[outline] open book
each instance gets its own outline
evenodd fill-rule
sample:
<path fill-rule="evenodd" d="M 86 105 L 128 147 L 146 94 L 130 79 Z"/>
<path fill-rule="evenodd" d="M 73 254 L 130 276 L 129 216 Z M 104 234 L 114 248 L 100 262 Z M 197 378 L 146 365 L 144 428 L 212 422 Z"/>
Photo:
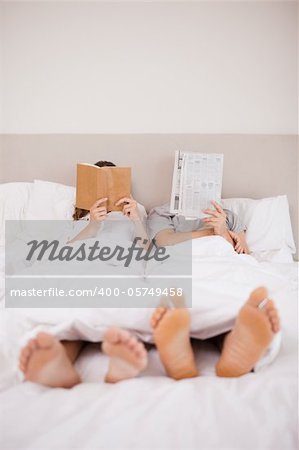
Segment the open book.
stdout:
<path fill-rule="evenodd" d="M 123 197 L 129 197 L 131 193 L 131 167 L 100 167 L 86 163 L 78 163 L 77 168 L 76 207 L 89 210 L 96 200 L 107 197 L 108 198 L 106 206 L 108 211 L 117 211 L 122 210 L 123 205 L 115 206 L 116 202 Z"/>
<path fill-rule="evenodd" d="M 220 201 L 221 197 L 223 170 L 223 154 L 192 153 L 188 152 L 177 151 L 175 157 L 170 208 L 171 213 L 179 214 L 191 219 L 196 218 L 201 218 L 206 215 L 201 211 L 207 208 L 211 208 L 211 200 Z"/>

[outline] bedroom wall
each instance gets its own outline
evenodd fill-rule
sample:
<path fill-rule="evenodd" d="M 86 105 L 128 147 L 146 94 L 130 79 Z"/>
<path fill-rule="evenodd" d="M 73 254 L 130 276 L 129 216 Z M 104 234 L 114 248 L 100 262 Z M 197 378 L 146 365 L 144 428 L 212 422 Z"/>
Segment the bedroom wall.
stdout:
<path fill-rule="evenodd" d="M 297 96 L 297 1 L 246 1 L 118 2 L 82 1 L 70 2 L 8 2 L 0 2 L 0 39 L 3 49 L 2 59 L 0 53 L 0 104 L 3 108 L 2 147 L 0 138 L 0 181 L 43 179 L 74 184 L 74 165 L 78 159 L 92 161 L 107 153 L 119 163 L 132 163 L 138 196 L 149 206 L 168 199 L 173 152 L 179 148 L 201 151 L 225 152 L 224 196 L 261 197 L 287 193 L 290 199 L 293 227 L 297 229 L 297 150 L 296 137 L 298 133 Z M 152 186 L 155 170 L 164 174 Z M 1 103 L 1 80 L 5 87 Z"/>
<path fill-rule="evenodd" d="M 190 133 L 297 134 L 296 73 L 296 2 L 127 2 L 9 2 L 2 3 L 4 12 L 3 35 L 5 68 L 4 73 L 5 90 L 3 103 L 5 112 L 4 133 Z"/>
<path fill-rule="evenodd" d="M 3 131 L 3 33 L 3 3 L 0 2 L 0 136 Z M 1 162 L 1 146 L 0 148 L 0 164 Z M 0 169 L 0 176 L 1 174 L 1 167 Z"/>

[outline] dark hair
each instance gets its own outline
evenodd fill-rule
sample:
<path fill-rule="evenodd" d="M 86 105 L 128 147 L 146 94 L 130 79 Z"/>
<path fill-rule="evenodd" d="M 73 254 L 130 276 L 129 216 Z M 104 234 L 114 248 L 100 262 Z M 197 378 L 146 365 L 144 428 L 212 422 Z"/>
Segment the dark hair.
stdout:
<path fill-rule="evenodd" d="M 79 220 L 87 215 L 90 212 L 87 210 L 75 207 L 74 211 L 73 216 L 72 215 L 73 220 Z M 94 165 L 100 167 L 105 167 L 109 166 L 111 167 L 115 167 L 115 164 L 109 161 L 99 161 L 94 164 Z"/>

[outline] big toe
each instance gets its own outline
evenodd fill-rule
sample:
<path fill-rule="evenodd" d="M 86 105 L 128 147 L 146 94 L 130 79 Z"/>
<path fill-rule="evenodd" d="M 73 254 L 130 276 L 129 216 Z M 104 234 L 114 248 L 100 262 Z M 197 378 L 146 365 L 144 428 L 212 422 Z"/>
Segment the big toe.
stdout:
<path fill-rule="evenodd" d="M 39 348 L 49 348 L 53 346 L 57 340 L 55 337 L 49 334 L 44 332 L 41 332 L 37 334 L 36 338 L 36 342 Z"/>
<path fill-rule="evenodd" d="M 268 296 L 268 292 L 266 288 L 264 287 L 258 287 L 251 293 L 248 302 L 249 304 L 255 307 L 258 307 L 262 300 L 266 299 Z"/>
<path fill-rule="evenodd" d="M 116 327 L 111 327 L 105 332 L 104 337 L 104 341 L 105 341 L 111 344 L 116 344 L 120 342 L 126 342 L 128 341 L 130 337 L 130 333 L 126 330 L 121 329 Z"/>
<path fill-rule="evenodd" d="M 160 321 L 164 315 L 166 311 L 166 308 L 162 307 L 158 307 L 154 312 L 151 319 L 151 324 L 152 328 L 156 328 Z"/>

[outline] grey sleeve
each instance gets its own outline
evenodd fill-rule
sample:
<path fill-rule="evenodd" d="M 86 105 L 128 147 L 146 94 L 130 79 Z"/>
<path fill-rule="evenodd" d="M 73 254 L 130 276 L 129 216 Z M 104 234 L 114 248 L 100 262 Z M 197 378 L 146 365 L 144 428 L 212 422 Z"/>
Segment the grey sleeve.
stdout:
<path fill-rule="evenodd" d="M 225 209 L 224 210 L 225 212 L 227 217 L 226 219 L 226 223 L 229 230 L 235 232 L 235 233 L 239 233 L 245 231 L 246 231 L 247 228 L 246 227 L 241 221 L 237 214 L 229 210 Z"/>
<path fill-rule="evenodd" d="M 170 213 L 168 205 L 163 205 L 165 206 L 158 207 L 151 210 L 148 216 L 147 223 L 147 227 L 148 235 L 151 240 L 155 238 L 156 234 L 162 230 L 167 229 L 173 230 L 175 229 L 173 221 L 173 214 Z"/>

